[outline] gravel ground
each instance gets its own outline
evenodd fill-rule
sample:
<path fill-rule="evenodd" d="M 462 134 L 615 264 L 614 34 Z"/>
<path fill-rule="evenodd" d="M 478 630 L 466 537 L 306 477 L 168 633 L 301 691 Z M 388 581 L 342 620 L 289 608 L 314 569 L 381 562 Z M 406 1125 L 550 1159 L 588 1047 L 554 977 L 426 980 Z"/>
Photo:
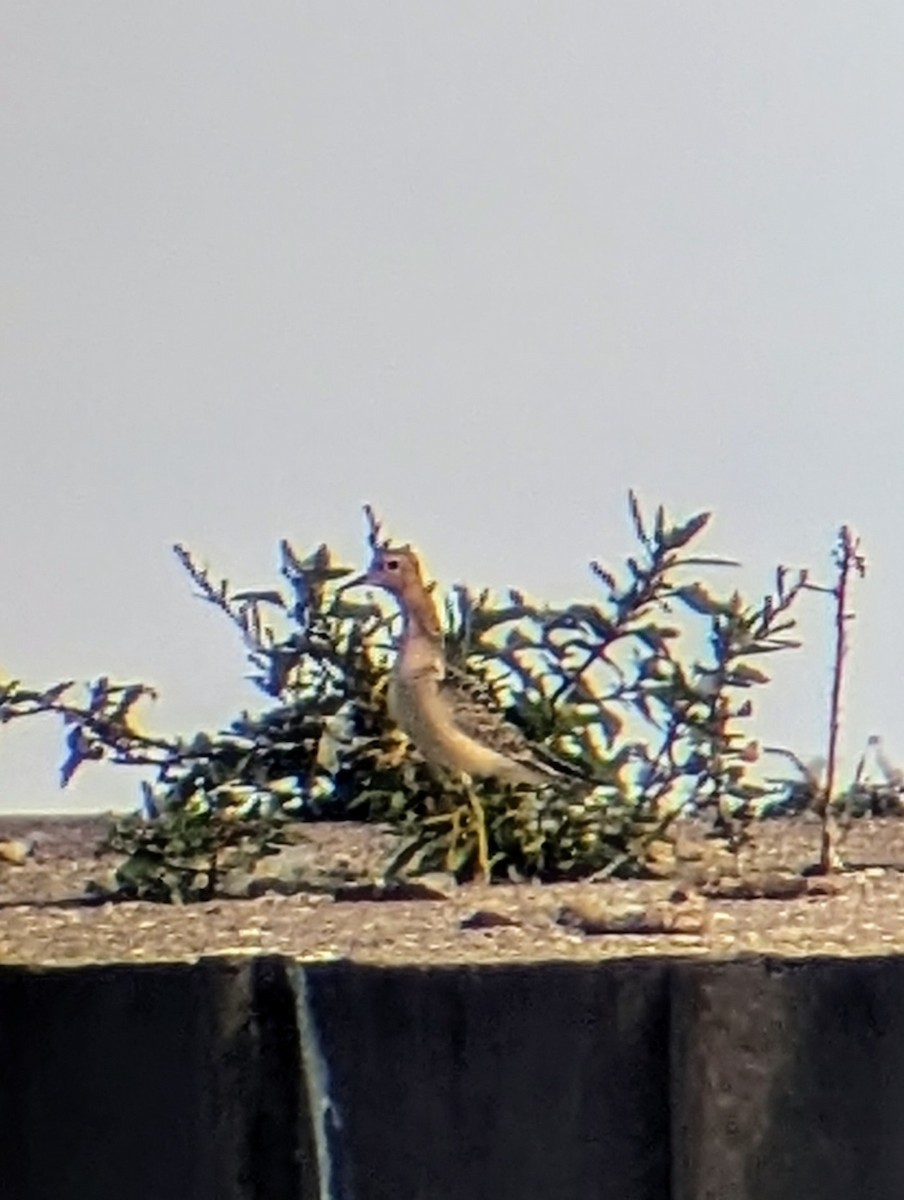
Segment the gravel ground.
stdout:
<path fill-rule="evenodd" d="M 0 839 L 34 837 L 34 852 L 21 867 L 0 862 L 0 962 L 39 965 L 97 962 L 193 960 L 206 955 L 280 953 L 308 961 L 337 958 L 380 963 L 460 963 L 581 959 L 670 954 L 696 957 L 764 953 L 789 956 L 886 954 L 904 952 L 904 819 L 857 821 L 847 836 L 843 854 L 852 868 L 828 880 L 804 879 L 799 872 L 816 858 L 819 830 L 809 818 L 762 823 L 737 872 L 708 860 L 711 848 L 691 825 L 681 832 L 678 878 L 667 880 L 541 885 L 466 885 L 428 899 L 369 899 L 350 890 L 339 894 L 268 895 L 249 900 L 222 900 L 182 907 L 135 903 L 89 906 L 79 903 L 87 880 L 113 865 L 94 853 L 107 818 L 0 818 Z M 385 831 L 354 824 L 321 824 L 306 829 L 312 853 L 326 867 L 352 865 L 364 880 L 372 877 L 388 845 Z"/>

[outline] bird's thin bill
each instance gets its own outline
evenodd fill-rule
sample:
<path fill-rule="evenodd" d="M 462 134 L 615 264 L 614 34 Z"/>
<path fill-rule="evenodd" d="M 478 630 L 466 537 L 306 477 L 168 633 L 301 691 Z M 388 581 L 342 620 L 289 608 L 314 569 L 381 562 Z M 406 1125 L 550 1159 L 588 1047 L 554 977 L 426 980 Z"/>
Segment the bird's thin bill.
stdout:
<path fill-rule="evenodd" d="M 364 586 L 371 583 L 369 571 L 355 577 L 349 581 L 341 585 L 337 590 L 341 592 L 355 587 Z"/>

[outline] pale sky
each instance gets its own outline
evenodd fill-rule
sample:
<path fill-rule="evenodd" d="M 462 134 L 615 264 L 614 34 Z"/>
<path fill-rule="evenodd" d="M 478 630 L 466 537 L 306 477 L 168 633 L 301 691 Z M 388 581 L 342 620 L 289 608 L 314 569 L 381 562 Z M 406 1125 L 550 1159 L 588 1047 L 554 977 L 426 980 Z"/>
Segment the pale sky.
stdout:
<path fill-rule="evenodd" d="M 317 2 L 6 0 L 0 12 L 0 429 L 2 440 L 0 667 L 35 685 L 102 674 L 156 683 L 164 695 L 152 720 L 169 731 L 221 726 L 255 697 L 227 622 L 194 599 L 168 547 L 181 539 L 238 585 L 272 585 L 279 536 L 304 549 L 324 539 L 355 564 L 364 558 L 360 502 L 371 500 L 396 536 L 419 546 L 442 581 L 521 587 L 543 598 L 593 595 L 587 559 L 619 562 L 631 545 L 624 500 L 629 487 L 680 516 L 707 507 L 716 514 L 705 548 L 745 562 L 725 583 L 760 594 L 778 562 L 810 566 L 825 581 L 837 526 L 847 520 L 861 534 L 871 573 L 856 590 L 845 733 L 848 761 L 871 732 L 904 764 L 902 482 L 904 323 L 904 5 L 830 0 L 701 2 Z M 51 721 L 0 729 L 0 810 L 129 807 L 137 801 L 136 777 L 114 767 L 88 768 L 67 794 L 55 787 L 63 736 Z M 774 666 L 777 681 L 760 696 L 755 733 L 810 756 L 823 749 L 829 673 L 829 606 L 814 595 L 804 608 L 807 651 Z"/>

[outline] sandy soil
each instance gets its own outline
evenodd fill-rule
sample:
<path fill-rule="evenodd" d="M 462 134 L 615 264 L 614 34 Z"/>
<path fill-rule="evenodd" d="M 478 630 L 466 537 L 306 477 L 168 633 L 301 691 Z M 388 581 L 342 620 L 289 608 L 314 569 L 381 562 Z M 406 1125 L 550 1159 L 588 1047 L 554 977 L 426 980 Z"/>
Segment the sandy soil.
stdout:
<path fill-rule="evenodd" d="M 740 864 L 740 876 L 700 866 L 706 847 L 692 827 L 682 832 L 684 865 L 678 879 L 578 884 L 463 886 L 431 899 L 371 899 L 364 890 L 225 900 L 181 907 L 137 903 L 84 905 L 85 883 L 112 864 L 95 856 L 106 818 L 0 818 L 0 838 L 34 837 L 35 850 L 23 866 L 0 863 L 0 963 L 61 964 L 121 961 L 193 960 L 203 955 L 280 953 L 306 960 L 345 958 L 371 962 L 426 963 L 526 961 L 660 955 L 719 956 L 758 953 L 797 956 L 817 954 L 886 954 L 904 952 L 904 820 L 892 818 L 856 821 L 845 840 L 844 853 L 850 869 L 828 880 L 803 878 L 800 872 L 816 858 L 819 830 L 810 818 L 762 823 Z M 355 824 L 321 824 L 306 830 L 313 852 L 328 866 L 338 861 L 359 868 L 362 879 L 371 877 L 386 848 L 386 833 Z"/>

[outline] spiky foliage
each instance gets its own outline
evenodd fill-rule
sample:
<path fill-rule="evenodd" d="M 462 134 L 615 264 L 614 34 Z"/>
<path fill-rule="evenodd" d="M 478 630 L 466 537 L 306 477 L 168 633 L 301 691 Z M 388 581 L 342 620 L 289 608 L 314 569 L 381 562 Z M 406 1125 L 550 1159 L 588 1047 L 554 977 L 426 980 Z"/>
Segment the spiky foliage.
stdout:
<path fill-rule="evenodd" d="M 216 896 L 223 878 L 232 870 L 247 868 L 264 856 L 276 852 L 285 840 L 282 831 L 283 818 L 276 814 L 243 818 L 227 810 L 213 811 L 197 803 L 159 813 L 154 820 L 148 821 L 141 812 L 124 817 L 113 826 L 103 848 L 125 855 L 116 873 L 118 898 L 177 903 L 208 900 Z M 95 883 L 94 890 L 104 890 Z"/>
<path fill-rule="evenodd" d="M 720 599 L 698 577 L 728 562 L 688 551 L 709 520 L 705 512 L 676 525 L 659 508 L 649 528 L 632 493 L 629 508 L 640 548 L 619 575 L 597 562 L 591 566 L 599 598 L 552 609 L 513 590 L 503 597 L 456 587 L 444 601 L 448 661 L 473 679 L 542 750 L 570 768 L 576 780 L 539 791 L 437 777 L 389 720 L 386 707 L 388 668 L 399 619 L 388 600 L 353 604 L 341 587 L 350 576 L 323 545 L 302 559 L 286 541 L 280 545 L 280 588 L 235 591 L 180 545 L 174 549 L 202 599 L 226 615 L 240 634 L 254 683 L 271 704 L 262 714 L 243 713 L 225 732 L 170 739 L 143 733 L 134 711 L 151 689 L 98 680 L 81 701 L 69 683 L 43 693 L 12 692 L 0 700 L 0 720 L 39 711 L 59 712 L 69 728 L 64 783 L 85 759 L 153 766 L 156 778 L 143 786 L 144 815 L 119 824 L 117 844 L 130 855 L 120 877 L 128 893 L 187 899 L 214 889 L 223 862 L 249 850 L 261 854 L 278 844 L 282 820 L 327 817 L 391 821 L 402 834 L 395 870 L 447 869 L 464 879 L 485 863 L 494 878 L 564 877 L 641 871 L 672 817 L 686 806 L 713 812 L 717 827 L 733 830 L 765 788 L 748 778 L 757 749 L 741 728 L 751 714 L 750 689 L 767 681 L 754 657 L 797 645 L 787 636 L 794 623 L 789 613 L 806 578 L 779 570 L 774 593 L 753 605 L 735 593 Z M 372 546 L 380 540 L 380 527 L 370 513 Z"/>

